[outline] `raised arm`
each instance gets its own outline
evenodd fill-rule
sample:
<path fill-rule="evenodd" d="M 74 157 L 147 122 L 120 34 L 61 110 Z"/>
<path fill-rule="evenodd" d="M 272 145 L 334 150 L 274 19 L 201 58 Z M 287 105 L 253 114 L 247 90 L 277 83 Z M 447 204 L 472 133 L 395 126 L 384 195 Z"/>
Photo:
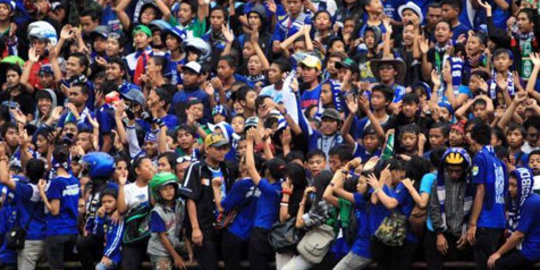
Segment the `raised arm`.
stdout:
<path fill-rule="evenodd" d="M 255 186 L 258 186 L 261 179 L 261 177 L 258 172 L 255 165 L 254 152 L 254 143 L 256 135 L 257 129 L 250 129 L 247 134 L 246 160 L 246 167 L 251 178 Z"/>

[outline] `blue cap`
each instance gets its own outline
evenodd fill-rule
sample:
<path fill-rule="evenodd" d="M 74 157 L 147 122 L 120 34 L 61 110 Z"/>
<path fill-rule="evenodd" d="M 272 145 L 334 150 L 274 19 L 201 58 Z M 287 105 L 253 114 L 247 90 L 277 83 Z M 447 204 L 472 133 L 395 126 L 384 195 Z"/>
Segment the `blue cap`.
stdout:
<path fill-rule="evenodd" d="M 52 68 L 52 65 L 49 64 L 45 64 L 40 67 L 39 72 L 38 71 L 39 76 L 42 76 L 48 74 L 54 74 L 54 72 Z"/>
<path fill-rule="evenodd" d="M 149 132 L 145 135 L 144 142 L 157 142 L 157 138 L 155 133 L 151 132 Z"/>
<path fill-rule="evenodd" d="M 227 117 L 227 112 L 224 106 L 220 105 L 218 105 L 214 107 L 212 111 L 212 116 L 217 115 L 215 114 L 220 114 L 226 117 Z"/>
<path fill-rule="evenodd" d="M 8 5 L 11 9 L 11 11 L 14 11 L 16 7 L 16 1 L 10 0 L 0 0 L 0 4 L 4 4 Z"/>

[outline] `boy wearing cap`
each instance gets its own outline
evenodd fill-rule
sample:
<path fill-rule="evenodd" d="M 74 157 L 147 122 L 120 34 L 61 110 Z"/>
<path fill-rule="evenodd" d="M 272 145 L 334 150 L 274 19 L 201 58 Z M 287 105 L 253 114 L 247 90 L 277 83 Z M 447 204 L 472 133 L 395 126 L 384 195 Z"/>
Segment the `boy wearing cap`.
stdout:
<path fill-rule="evenodd" d="M 203 81 L 202 70 L 202 66 L 198 62 L 192 61 L 182 67 L 183 81 L 183 91 L 179 91 L 174 94 L 172 102 L 173 107 L 176 115 L 181 119 L 185 119 L 185 109 L 188 102 L 191 98 L 195 98 L 200 101 L 203 105 L 204 114 L 203 123 L 205 123 L 211 119 L 211 106 L 210 99 L 207 93 L 201 89 L 202 79 Z"/>
<path fill-rule="evenodd" d="M 220 241 L 220 231 L 215 229 L 218 213 L 214 202 L 215 196 L 212 186 L 212 182 L 220 180 L 222 185 L 228 192 L 234 180 L 225 163 L 225 155 L 229 150 L 229 143 L 221 134 L 210 134 L 205 139 L 205 149 L 206 155 L 204 159 L 191 164 L 187 172 L 185 181 L 180 191 L 183 195 L 187 197 L 187 211 L 191 225 L 188 232 L 194 245 L 194 253 L 201 269 L 217 269 L 218 253 L 218 248 Z"/>
<path fill-rule="evenodd" d="M 299 114 L 298 118 L 299 120 L 299 125 L 305 138 L 308 143 L 308 151 L 319 149 L 323 151 L 327 158 L 329 155 L 330 149 L 337 145 L 344 143 L 344 140 L 342 136 L 339 132 L 339 128 L 342 123 L 342 119 L 340 114 L 337 110 L 329 108 L 330 109 L 325 109 L 321 117 L 321 126 L 319 130 L 313 130 L 307 122 L 302 114 L 301 110 L 298 110 Z"/>
<path fill-rule="evenodd" d="M 152 33 L 150 29 L 146 26 L 142 25 L 138 25 L 134 27 L 133 34 L 134 46 L 136 51 L 126 56 L 125 58 L 129 72 L 134 82 L 137 82 L 138 77 L 133 77 L 139 61 L 139 59 L 143 58 L 147 60 L 152 54 L 152 49 L 150 46 L 152 39 Z"/>
<path fill-rule="evenodd" d="M 342 84 L 342 91 L 347 92 L 351 91 L 352 89 L 357 88 L 351 83 L 358 81 L 358 65 L 352 58 L 347 58 L 342 61 L 336 63 L 335 66 L 338 71 L 337 77 L 339 82 Z"/>
<path fill-rule="evenodd" d="M 303 82 L 300 86 L 300 90 L 302 91 L 301 102 L 300 102 L 302 111 L 306 109 L 312 105 L 318 105 L 319 100 L 321 92 L 321 87 L 319 83 L 319 76 L 321 73 L 321 61 L 316 56 L 308 55 L 300 62 L 301 74 Z"/>

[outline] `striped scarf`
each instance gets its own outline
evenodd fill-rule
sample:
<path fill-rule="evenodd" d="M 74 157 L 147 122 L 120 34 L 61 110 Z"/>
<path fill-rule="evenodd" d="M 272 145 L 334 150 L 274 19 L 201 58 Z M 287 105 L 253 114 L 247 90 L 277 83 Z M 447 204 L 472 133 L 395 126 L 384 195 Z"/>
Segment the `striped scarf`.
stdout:
<path fill-rule="evenodd" d="M 533 192 L 533 184 L 534 186 L 533 174 L 531 170 L 524 167 L 520 167 L 510 173 L 510 177 L 517 178 L 517 187 L 516 197 L 510 201 L 509 217 L 508 222 L 508 229 L 510 233 L 515 232 L 519 223 L 521 211 L 522 206 L 526 200 Z"/>
<path fill-rule="evenodd" d="M 447 230 L 447 226 L 445 208 L 446 195 L 445 184 L 445 171 L 446 163 L 443 161 L 452 153 L 456 153 L 461 155 L 466 163 L 467 170 L 464 172 L 467 174 L 466 178 L 465 197 L 464 195 L 463 214 L 464 214 L 462 231 L 463 233 L 467 230 L 467 225 L 471 211 L 473 201 L 473 197 L 474 193 L 472 186 L 472 182 L 469 176 L 468 169 L 472 165 L 471 158 L 464 148 L 457 147 L 453 147 L 447 149 L 442 158 L 442 162 L 438 170 L 437 177 L 437 194 L 439 201 L 442 226 L 445 231 Z"/>

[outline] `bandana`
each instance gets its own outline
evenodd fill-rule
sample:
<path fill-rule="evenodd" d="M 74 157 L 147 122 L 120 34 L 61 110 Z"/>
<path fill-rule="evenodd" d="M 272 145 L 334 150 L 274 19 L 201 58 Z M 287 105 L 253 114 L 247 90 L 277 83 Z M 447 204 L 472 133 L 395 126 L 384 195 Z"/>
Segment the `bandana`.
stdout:
<path fill-rule="evenodd" d="M 490 85 L 489 93 L 490 97 L 493 101 L 497 99 L 496 95 L 498 86 L 497 85 L 497 79 L 498 73 L 494 70 L 492 75 L 492 79 Z M 514 78 L 512 72 L 508 71 L 507 76 L 507 85 L 508 85 L 507 89 L 511 97 L 515 95 Z"/>
<path fill-rule="evenodd" d="M 437 194 L 439 201 L 440 211 L 443 230 L 446 231 L 447 227 L 445 209 L 446 192 L 445 187 L 445 176 L 444 172 L 446 167 L 446 163 L 444 160 L 452 153 L 461 155 L 466 163 L 467 170 L 472 166 L 471 158 L 465 149 L 458 147 L 454 147 L 446 150 L 441 160 L 444 161 L 440 164 L 437 175 Z M 463 233 L 467 230 L 467 225 L 471 211 L 473 200 L 474 191 L 473 191 L 471 178 L 467 175 L 466 179 L 465 194 L 464 198 L 463 211 L 464 219 L 463 217 L 462 231 Z"/>
<path fill-rule="evenodd" d="M 521 211 L 524 203 L 527 199 L 533 192 L 533 184 L 534 186 L 533 174 L 531 170 L 527 168 L 522 167 L 517 169 L 510 173 L 510 176 L 517 179 L 517 187 L 516 198 L 510 201 L 510 206 L 508 224 L 509 232 L 511 233 L 515 232 L 519 223 Z M 520 249 L 521 245 L 519 245 L 518 250 Z"/>

